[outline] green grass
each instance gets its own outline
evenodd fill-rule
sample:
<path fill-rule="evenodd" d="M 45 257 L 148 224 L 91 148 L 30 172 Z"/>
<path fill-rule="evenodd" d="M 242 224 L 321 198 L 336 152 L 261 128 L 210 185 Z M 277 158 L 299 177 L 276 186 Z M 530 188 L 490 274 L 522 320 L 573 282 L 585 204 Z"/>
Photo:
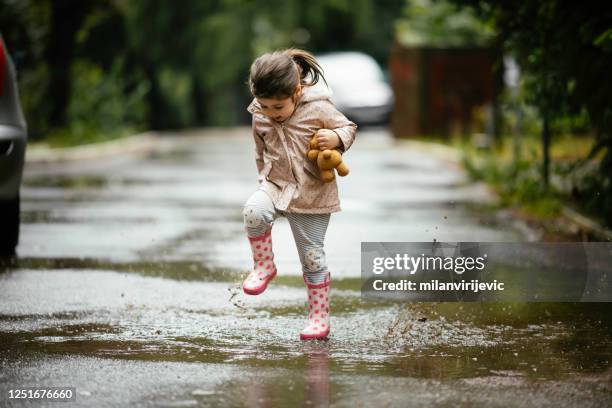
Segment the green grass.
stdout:
<path fill-rule="evenodd" d="M 85 126 L 73 125 L 70 127 L 52 132 L 43 142 L 53 148 L 71 147 L 95 143 L 99 143 L 126 137 L 135 133 L 135 129 L 131 128 L 123 128 L 107 130 L 103 130 Z"/>
<path fill-rule="evenodd" d="M 542 150 L 540 140 L 536 137 L 525 137 L 520 139 L 516 149 L 510 136 L 503 138 L 489 150 L 479 150 L 464 141 L 450 141 L 462 151 L 464 167 L 472 179 L 483 181 L 492 186 L 500 196 L 502 207 L 517 207 L 527 214 L 544 219 L 557 217 L 565 204 L 571 203 L 570 192 L 558 187 L 566 184 L 573 175 L 571 169 L 581 160 L 587 156 L 594 142 L 593 137 L 565 135 L 553 139 L 550 150 L 550 182 L 548 186 L 544 183 L 542 168 Z"/>

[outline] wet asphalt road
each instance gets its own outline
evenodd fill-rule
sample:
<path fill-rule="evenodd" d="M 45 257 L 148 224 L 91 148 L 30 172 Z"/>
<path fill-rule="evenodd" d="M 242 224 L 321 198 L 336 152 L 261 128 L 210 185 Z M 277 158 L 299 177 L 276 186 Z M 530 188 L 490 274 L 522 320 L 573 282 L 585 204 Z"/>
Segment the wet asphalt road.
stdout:
<path fill-rule="evenodd" d="M 273 235 L 279 275 L 263 295 L 251 298 L 237 289 L 249 266 L 249 248 L 242 228 L 241 205 L 257 186 L 252 142 L 248 129 L 195 132 L 168 140 L 154 153 L 145 157 L 127 156 L 69 164 L 28 166 L 22 191 L 22 227 L 18 261 L 3 266 L 0 276 L 0 406 L 56 406 L 60 403 L 8 399 L 8 389 L 39 386 L 75 386 L 77 400 L 64 406 L 368 406 L 374 403 L 383 406 L 609 406 L 612 400 L 610 308 L 606 305 L 529 304 L 407 304 L 360 300 L 360 241 L 525 241 L 522 230 L 488 215 L 486 207 L 494 199 L 484 186 L 469 183 L 461 170 L 430 153 L 407 144 L 395 144 L 383 129 L 364 130 L 346 158 L 352 173 L 339 183 L 343 212 L 333 215 L 326 239 L 327 260 L 332 274 L 332 335 L 328 342 L 299 342 L 298 334 L 306 322 L 306 293 L 289 227 L 283 218 L 275 224 Z"/>

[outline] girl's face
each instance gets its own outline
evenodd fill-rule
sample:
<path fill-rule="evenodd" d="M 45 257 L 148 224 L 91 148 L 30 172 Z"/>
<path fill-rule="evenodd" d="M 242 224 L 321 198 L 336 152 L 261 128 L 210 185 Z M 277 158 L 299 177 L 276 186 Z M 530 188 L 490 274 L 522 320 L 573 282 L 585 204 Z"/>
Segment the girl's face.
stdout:
<path fill-rule="evenodd" d="M 256 98 L 262 109 L 263 114 L 278 122 L 283 122 L 293 114 L 299 96 L 301 91 L 301 87 L 297 88 L 293 96 L 282 99 L 270 98 Z"/>

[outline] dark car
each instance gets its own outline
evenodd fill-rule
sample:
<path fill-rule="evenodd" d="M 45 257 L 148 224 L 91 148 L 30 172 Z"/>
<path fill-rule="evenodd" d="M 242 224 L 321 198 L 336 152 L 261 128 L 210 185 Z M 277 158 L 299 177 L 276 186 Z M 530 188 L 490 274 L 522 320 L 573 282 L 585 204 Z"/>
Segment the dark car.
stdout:
<path fill-rule="evenodd" d="M 376 124 L 384 124 L 388 122 L 393 107 L 394 99 L 392 89 L 386 81 L 382 70 L 375 60 L 369 55 L 358 52 L 335 52 L 316 56 L 323 70 L 326 80 L 333 93 L 332 99 L 337 108 L 350 119 L 361 125 Z"/>
<path fill-rule="evenodd" d="M 1 34 L 0 35 L 0 255 L 5 256 L 13 255 L 18 244 L 20 220 L 20 188 L 22 179 L 27 138 L 27 126 L 23 115 L 19 98 L 15 66 L 9 54 Z"/>

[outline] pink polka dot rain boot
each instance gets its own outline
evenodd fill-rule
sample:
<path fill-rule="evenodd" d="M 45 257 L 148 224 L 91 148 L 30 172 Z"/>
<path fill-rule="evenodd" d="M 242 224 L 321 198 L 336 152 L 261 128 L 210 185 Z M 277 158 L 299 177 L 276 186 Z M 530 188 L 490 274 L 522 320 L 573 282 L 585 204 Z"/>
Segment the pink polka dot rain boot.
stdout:
<path fill-rule="evenodd" d="M 308 324 L 306 328 L 300 332 L 300 340 L 327 339 L 330 331 L 330 317 L 329 300 L 330 280 L 329 271 L 324 282 L 319 284 L 310 284 L 306 282 L 308 290 L 309 316 Z"/>
<path fill-rule="evenodd" d="M 245 293 L 251 295 L 258 295 L 265 291 L 269 283 L 276 275 L 277 271 L 273 259 L 271 229 L 260 237 L 248 237 L 250 242 L 254 261 L 254 266 L 252 270 L 244 281 L 242 286 Z"/>

